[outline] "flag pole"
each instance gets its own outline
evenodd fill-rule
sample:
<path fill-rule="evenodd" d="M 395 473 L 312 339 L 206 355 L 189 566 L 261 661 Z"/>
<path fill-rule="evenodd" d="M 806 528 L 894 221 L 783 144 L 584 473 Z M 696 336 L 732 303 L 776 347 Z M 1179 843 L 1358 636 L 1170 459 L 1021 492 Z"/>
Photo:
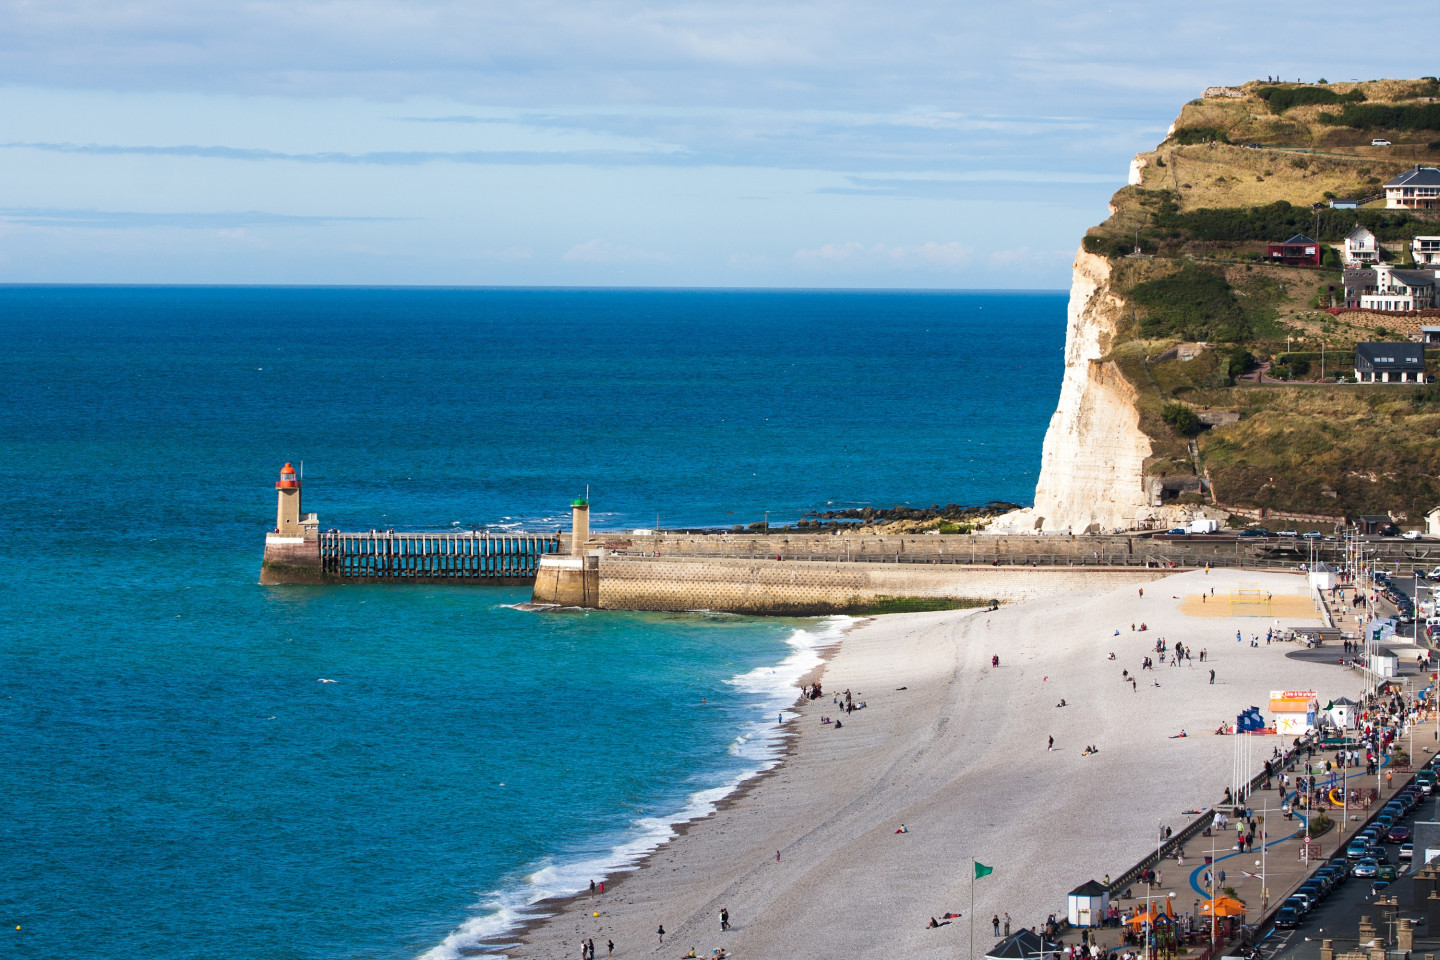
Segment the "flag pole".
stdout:
<path fill-rule="evenodd" d="M 969 944 L 969 954 L 970 960 L 974 960 L 973 943 L 974 911 L 974 898 L 973 893 L 974 889 L 975 869 L 975 860 L 972 856 L 972 868 L 970 872 L 970 905 Z"/>

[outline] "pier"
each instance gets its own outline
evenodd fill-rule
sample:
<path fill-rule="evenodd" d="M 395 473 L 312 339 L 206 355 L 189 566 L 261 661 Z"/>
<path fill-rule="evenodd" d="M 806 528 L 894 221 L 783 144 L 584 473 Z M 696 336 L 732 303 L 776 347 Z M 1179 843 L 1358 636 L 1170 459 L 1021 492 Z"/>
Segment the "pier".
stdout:
<path fill-rule="evenodd" d="M 533 584 L 541 557 L 559 552 L 560 535 L 464 533 L 397 533 L 393 531 L 345 532 L 330 530 L 318 535 L 318 551 L 321 574 L 328 579 L 354 582 L 429 581 L 496 584 Z"/>
<path fill-rule="evenodd" d="M 301 479 L 288 462 L 278 480 L 276 526 L 266 535 L 260 582 L 267 585 L 411 582 L 486 585 L 529 585 L 535 582 L 541 558 L 561 551 L 560 534 L 490 533 L 476 530 L 451 532 L 401 532 L 373 529 L 366 532 L 320 531 L 317 514 L 301 512 Z"/>

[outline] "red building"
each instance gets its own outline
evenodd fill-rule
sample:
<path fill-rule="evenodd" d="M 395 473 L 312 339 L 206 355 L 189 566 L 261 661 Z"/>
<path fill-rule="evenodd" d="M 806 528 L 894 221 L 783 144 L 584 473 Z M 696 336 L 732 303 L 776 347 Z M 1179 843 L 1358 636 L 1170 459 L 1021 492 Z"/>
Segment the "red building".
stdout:
<path fill-rule="evenodd" d="M 1266 261 L 1290 265 L 1320 265 L 1322 260 L 1322 250 L 1320 244 L 1303 235 L 1298 234 L 1283 243 L 1267 245 Z"/>

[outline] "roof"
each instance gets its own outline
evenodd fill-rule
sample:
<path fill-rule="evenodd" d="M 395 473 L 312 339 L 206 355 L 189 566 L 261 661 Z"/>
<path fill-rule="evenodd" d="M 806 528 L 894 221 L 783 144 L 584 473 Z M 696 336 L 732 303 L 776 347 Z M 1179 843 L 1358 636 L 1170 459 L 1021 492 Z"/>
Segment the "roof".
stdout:
<path fill-rule="evenodd" d="M 1353 205 L 1358 206 L 1358 199 L 1347 197 L 1335 197 L 1330 200 L 1331 208 L 1342 205 Z"/>
<path fill-rule="evenodd" d="M 1083 896 L 1088 897 L 1101 896 L 1108 893 L 1109 888 L 1092 879 L 1083 884 L 1070 892 L 1069 896 Z"/>
<path fill-rule="evenodd" d="M 991 960 L 1032 960 L 1046 955 L 1055 956 L 1059 954 L 1060 946 L 1059 942 L 1047 940 L 1038 934 L 1022 928 L 1019 932 L 1001 940 L 984 955 Z"/>
<path fill-rule="evenodd" d="M 1440 186 L 1440 168 L 1415 166 L 1415 168 L 1399 175 L 1385 184 L 1387 188 L 1406 186 Z"/>
<path fill-rule="evenodd" d="M 1375 367 L 1397 370 L 1424 369 L 1424 349 L 1422 344 L 1412 342 L 1398 343 L 1370 343 L 1356 343 L 1356 352 L 1357 364 L 1362 358 Z"/>
<path fill-rule="evenodd" d="M 1358 702 L 1354 701 L 1342 696 L 1331 701 L 1333 706 L 1359 706 Z"/>
<path fill-rule="evenodd" d="M 1295 245 L 1318 245 L 1315 241 L 1301 234 L 1296 234 L 1282 244 L 1286 246 Z"/>
<path fill-rule="evenodd" d="M 1410 287 L 1416 287 L 1433 286 L 1435 282 L 1435 274 L 1431 271 L 1404 269 L 1394 269 L 1390 271 L 1391 276 Z"/>
<path fill-rule="evenodd" d="M 1355 228 L 1346 235 L 1345 239 L 1348 240 L 1364 237 L 1374 239 L 1374 234 L 1367 228 L 1362 225 L 1357 224 Z"/>

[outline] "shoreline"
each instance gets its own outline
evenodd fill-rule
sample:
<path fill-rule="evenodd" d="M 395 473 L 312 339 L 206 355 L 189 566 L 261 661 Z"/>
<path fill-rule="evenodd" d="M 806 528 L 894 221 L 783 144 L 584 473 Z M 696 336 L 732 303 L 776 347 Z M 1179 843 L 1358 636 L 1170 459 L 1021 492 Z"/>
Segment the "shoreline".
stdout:
<path fill-rule="evenodd" d="M 632 818 L 631 825 L 644 819 L 663 821 L 668 834 L 657 838 L 651 848 L 626 861 L 620 853 L 626 843 L 617 844 L 607 853 L 616 860 L 594 876 L 594 881 L 605 885 L 607 898 L 627 879 L 645 868 L 658 851 L 688 834 L 691 829 L 733 806 L 760 782 L 779 771 L 794 754 L 798 746 L 796 705 L 803 702 L 803 689 L 819 679 L 845 639 L 856 628 L 872 621 L 873 617 L 827 616 L 807 619 L 815 621 L 795 629 L 788 641 L 791 651 L 777 663 L 737 675 L 728 682 L 735 684 L 760 671 L 779 671 L 794 657 L 812 652 L 818 661 L 786 687 L 794 690 L 794 698 L 784 704 L 759 705 L 764 712 L 755 724 L 765 724 L 763 717 L 778 706 L 786 721 L 763 741 L 772 755 L 756 758 L 756 768 L 740 772 L 726 782 L 687 795 L 678 809 L 652 818 Z M 503 956 L 536 929 L 592 897 L 586 889 L 568 893 L 557 893 L 514 907 L 503 906 L 466 918 L 438 944 L 420 954 L 421 960 L 444 960 L 451 957 Z M 514 915 L 501 930 L 489 935 L 473 935 L 471 926 L 494 921 L 508 908 Z M 739 729 L 731 748 L 749 739 L 748 728 Z M 801 634 L 815 638 L 812 643 L 797 646 L 792 641 Z M 708 800 L 704 796 L 723 790 L 722 794 Z M 503 894 L 507 888 L 498 888 L 489 895 Z M 691 814 L 687 812 L 698 806 L 706 808 Z M 763 699 L 763 691 L 750 691 Z"/>
<path fill-rule="evenodd" d="M 1118 874 L 1153 848 L 1154 824 L 1183 827 L 1183 809 L 1217 803 L 1233 759 L 1231 739 L 1200 736 L 1276 687 L 1303 685 L 1349 694 L 1356 681 L 1332 666 L 1288 660 L 1292 647 L 1235 645 L 1235 625 L 1264 632 L 1270 620 L 1187 617 L 1180 608 L 1188 591 L 1227 584 L 1234 575 L 1194 571 L 1149 584 L 1150 600 L 1128 587 L 1097 595 L 1073 594 L 1015 604 L 1000 610 L 897 614 L 853 624 L 817 667 L 831 696 L 850 686 L 867 705 L 838 730 L 818 720 L 836 709 L 822 700 L 798 702 L 780 758 L 716 802 L 708 815 L 686 821 L 632 868 L 611 875 L 604 895 L 547 899 L 544 912 L 477 952 L 531 958 L 574 957 L 581 939 L 594 939 L 599 952 L 614 938 L 619 957 L 724 947 L 736 955 L 814 957 L 875 952 L 879 943 L 900 956 L 949 957 L 964 946 L 969 919 L 938 932 L 924 929 L 927 918 L 950 910 L 968 914 L 968 859 L 974 857 L 997 870 L 976 892 L 975 911 L 987 920 L 974 945 L 988 948 L 988 915 L 1009 912 L 1019 925 L 1032 926 L 1063 909 L 1066 890 L 1105 873 Z M 1144 671 L 1149 690 L 1119 682 L 1122 667 L 1139 671 L 1139 653 L 1161 636 L 1207 646 L 1223 679 L 1212 687 L 1196 664 Z M 1304 593 L 1293 574 L 1264 574 L 1278 593 Z M 722 906 L 731 909 L 732 929 L 722 935 L 714 916 Z M 1149 632 L 1116 632 L 1133 618 L 1149 620 Z M 1100 745 L 1101 753 L 1082 758 L 1081 743 Z M 1065 696 L 1071 706 L 1058 715 L 1054 698 Z M 654 930 L 663 923 L 668 934 L 661 948 Z M 1000 670 L 989 669 L 992 650 L 1002 657 Z M 1056 750 L 1045 749 L 1045 736 L 1058 734 Z M 1172 738 L 1185 725 L 1189 739 Z"/>
<path fill-rule="evenodd" d="M 595 904 L 601 896 L 610 898 L 638 873 L 648 868 L 650 860 L 666 846 L 686 837 L 693 830 L 739 804 L 766 779 L 778 775 L 798 751 L 798 737 L 788 730 L 780 739 L 780 752 L 767 766 L 747 776 L 726 794 L 715 801 L 708 813 L 671 824 L 672 835 L 631 866 L 594 879 L 605 884 L 605 892 L 592 897 L 586 890 L 550 897 L 532 904 L 532 909 L 543 912 L 523 920 L 514 929 L 489 941 L 481 941 L 461 951 L 461 956 L 507 956 L 506 949 L 516 947 L 559 915 L 584 903 Z M 829 662 L 836 655 L 845 635 L 872 618 L 865 618 L 845 628 L 841 638 L 817 650 L 823 662 L 801 677 L 800 686 L 807 686 L 822 677 Z"/>

